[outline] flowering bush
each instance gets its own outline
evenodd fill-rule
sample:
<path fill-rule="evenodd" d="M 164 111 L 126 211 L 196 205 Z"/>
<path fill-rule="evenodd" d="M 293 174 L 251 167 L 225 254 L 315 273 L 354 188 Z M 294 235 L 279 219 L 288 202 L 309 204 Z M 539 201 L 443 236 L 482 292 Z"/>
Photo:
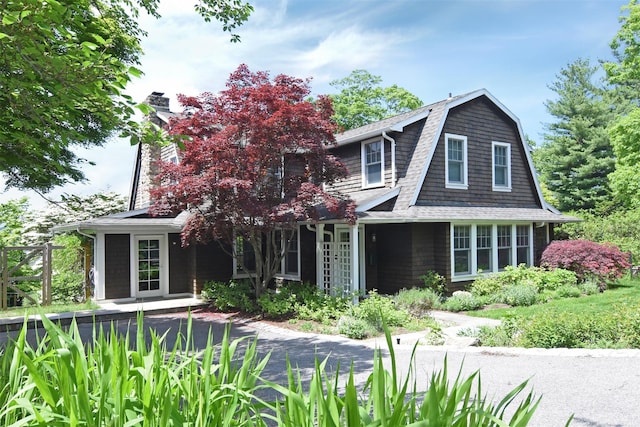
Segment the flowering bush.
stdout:
<path fill-rule="evenodd" d="M 621 277 L 630 266 L 627 254 L 623 253 L 615 245 L 601 244 L 586 240 L 568 240 L 564 241 L 553 241 L 544 251 L 541 258 L 541 266 L 548 268 L 564 268 L 575 272 L 580 283 L 592 278 L 597 281 L 602 288 L 606 287 L 606 283 L 616 280 Z"/>

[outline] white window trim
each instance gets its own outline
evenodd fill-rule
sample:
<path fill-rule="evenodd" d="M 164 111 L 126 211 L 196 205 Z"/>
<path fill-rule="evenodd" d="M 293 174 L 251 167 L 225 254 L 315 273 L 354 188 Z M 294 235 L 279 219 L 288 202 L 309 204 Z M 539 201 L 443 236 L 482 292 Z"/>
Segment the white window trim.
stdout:
<path fill-rule="evenodd" d="M 299 225 L 296 229 L 297 260 L 298 266 L 298 274 L 288 274 L 285 272 L 286 264 L 286 259 L 287 253 L 285 252 L 281 260 L 280 271 L 276 273 L 275 277 L 284 279 L 289 280 L 300 280 L 301 274 L 301 268 L 300 245 L 300 230 Z M 281 245 L 284 246 L 285 242 L 284 236 L 281 232 Z"/>
<path fill-rule="evenodd" d="M 492 141 L 492 150 L 491 154 L 492 160 L 492 187 L 493 191 L 511 192 L 512 188 L 511 171 L 511 144 L 502 142 Z M 498 146 L 505 147 L 507 150 L 507 186 L 500 186 L 496 185 L 495 165 L 495 147 Z"/>
<path fill-rule="evenodd" d="M 511 228 L 511 265 L 517 267 L 517 240 L 516 225 L 526 225 L 529 229 L 529 256 L 528 265 L 533 265 L 533 226 L 530 222 L 508 223 L 474 223 L 462 222 L 460 223 L 450 223 L 450 258 L 451 280 L 453 282 L 466 281 L 473 280 L 479 276 L 489 273 L 496 273 L 503 270 L 498 269 L 498 253 L 497 230 L 497 225 L 509 225 Z M 455 276 L 454 270 L 455 266 L 454 231 L 454 226 L 471 226 L 470 238 L 471 252 L 471 273 L 463 275 Z M 492 270 L 479 273 L 477 266 L 477 226 L 492 226 Z"/>
<path fill-rule="evenodd" d="M 168 238 L 167 233 L 149 234 L 136 234 L 130 233 L 130 249 L 134 259 L 130 266 L 131 277 L 130 288 L 131 297 L 156 296 L 169 295 L 169 259 L 167 242 Z M 139 291 L 138 286 L 138 266 L 139 261 L 138 246 L 138 241 L 148 239 L 159 240 L 160 270 L 159 275 L 160 285 L 158 290 L 152 291 Z"/>
<path fill-rule="evenodd" d="M 468 189 L 468 156 L 467 147 L 468 145 L 466 136 L 460 135 L 455 134 L 445 133 L 445 188 L 456 189 Z M 449 182 L 449 162 L 448 147 L 450 139 L 463 140 L 463 182 L 461 183 Z"/>
<path fill-rule="evenodd" d="M 384 139 L 376 139 L 362 142 L 361 147 L 361 176 L 362 188 L 371 188 L 380 187 L 384 186 L 385 178 L 385 148 Z M 373 143 L 380 143 L 381 151 L 381 179 L 379 183 L 368 183 L 367 175 L 367 171 L 366 150 L 366 146 Z"/>

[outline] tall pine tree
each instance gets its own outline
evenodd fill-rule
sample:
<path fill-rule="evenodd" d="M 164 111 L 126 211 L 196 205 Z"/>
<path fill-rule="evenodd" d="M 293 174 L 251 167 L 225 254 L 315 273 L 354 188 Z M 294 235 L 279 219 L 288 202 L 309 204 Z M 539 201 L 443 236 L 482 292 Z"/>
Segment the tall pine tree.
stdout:
<path fill-rule="evenodd" d="M 614 159 L 607 128 L 614 116 L 608 97 L 608 93 L 603 86 L 594 82 L 594 76 L 597 70 L 588 60 L 578 59 L 561 70 L 556 82 L 549 87 L 559 96 L 556 100 L 549 100 L 545 104 L 549 113 L 556 118 L 555 122 L 548 124 L 543 145 L 535 151 L 534 157 L 542 180 L 555 197 L 561 211 L 601 209 L 606 208 L 611 198 L 608 176 L 614 169 Z"/>

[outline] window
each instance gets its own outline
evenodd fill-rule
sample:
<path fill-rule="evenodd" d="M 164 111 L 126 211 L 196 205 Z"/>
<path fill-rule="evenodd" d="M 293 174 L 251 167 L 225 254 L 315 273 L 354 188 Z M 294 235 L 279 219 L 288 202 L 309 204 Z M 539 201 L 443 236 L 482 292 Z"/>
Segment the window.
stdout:
<path fill-rule="evenodd" d="M 512 227 L 509 225 L 499 225 L 497 228 L 497 236 L 498 258 L 498 269 L 502 271 L 506 265 L 511 265 L 511 256 L 512 240 L 511 231 Z"/>
<path fill-rule="evenodd" d="M 279 232 L 276 233 L 276 238 L 279 242 L 279 250 L 284 246 L 284 254 L 281 262 L 280 275 L 290 277 L 299 277 L 299 242 L 297 229 L 293 231 L 287 231 L 283 233 Z"/>
<path fill-rule="evenodd" d="M 454 259 L 454 276 L 471 274 L 471 226 L 454 226 L 453 235 Z"/>
<path fill-rule="evenodd" d="M 492 237 L 492 225 L 478 225 L 476 229 L 476 237 L 477 245 L 476 249 L 477 269 L 478 272 L 488 272 L 492 271 L 493 258 Z"/>
<path fill-rule="evenodd" d="M 256 271 L 256 262 L 255 253 L 252 246 L 248 240 L 241 236 L 236 236 L 235 245 L 234 249 L 235 253 L 234 264 L 234 276 L 247 276 Z"/>
<path fill-rule="evenodd" d="M 377 186 L 383 184 L 383 178 L 384 170 L 383 166 L 384 162 L 383 145 L 383 141 L 376 141 L 372 142 L 366 143 L 362 145 L 362 158 L 363 180 L 363 187 Z"/>
<path fill-rule="evenodd" d="M 453 224 L 450 230 L 451 246 L 450 251 L 451 261 L 452 281 L 459 281 L 470 280 L 481 273 L 488 273 L 502 271 L 508 265 L 516 266 L 520 264 L 532 265 L 533 243 L 532 224 L 520 224 Z"/>
<path fill-rule="evenodd" d="M 511 191 L 511 179 L 510 144 L 495 142 L 492 143 L 493 149 L 493 191 Z"/>
<path fill-rule="evenodd" d="M 516 232 L 517 264 L 523 264 L 530 265 L 530 226 L 526 225 L 518 225 L 516 228 Z"/>
<path fill-rule="evenodd" d="M 464 136 L 449 134 L 445 134 L 445 143 L 446 159 L 445 163 L 446 185 L 447 188 L 456 188 L 465 189 L 468 187 L 467 176 L 467 138 Z"/>
<path fill-rule="evenodd" d="M 152 239 L 140 238 L 138 241 L 138 292 L 151 291 L 156 291 L 160 289 L 160 240 L 156 239 Z"/>

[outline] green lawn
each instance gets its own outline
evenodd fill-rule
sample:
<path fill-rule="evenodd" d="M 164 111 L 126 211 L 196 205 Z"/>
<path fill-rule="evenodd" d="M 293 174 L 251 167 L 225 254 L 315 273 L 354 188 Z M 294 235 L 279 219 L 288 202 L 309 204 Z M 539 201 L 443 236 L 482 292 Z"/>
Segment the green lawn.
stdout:
<path fill-rule="evenodd" d="M 606 312 L 616 305 L 628 304 L 629 305 L 640 305 L 640 279 L 626 277 L 620 280 L 618 284 L 611 286 L 603 293 L 575 298 L 564 298 L 551 301 L 547 303 L 524 307 L 500 308 L 467 312 L 471 316 L 492 318 L 497 319 L 513 317 L 532 317 L 542 312 L 549 313 L 550 310 L 559 312 L 576 314 Z"/>

